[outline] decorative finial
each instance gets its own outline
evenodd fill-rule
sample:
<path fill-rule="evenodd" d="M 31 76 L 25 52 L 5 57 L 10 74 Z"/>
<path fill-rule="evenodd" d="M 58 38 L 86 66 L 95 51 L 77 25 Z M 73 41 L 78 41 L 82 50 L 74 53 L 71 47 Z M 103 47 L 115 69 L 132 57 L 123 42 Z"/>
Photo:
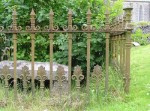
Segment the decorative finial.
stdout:
<path fill-rule="evenodd" d="M 12 15 L 16 16 L 17 14 L 15 7 L 12 14 Z"/>
<path fill-rule="evenodd" d="M 90 8 L 89 8 L 87 12 L 87 15 L 91 15 L 92 14 Z"/>
<path fill-rule="evenodd" d="M 32 16 L 36 15 L 35 14 L 34 10 L 32 9 L 31 13 L 29 14 Z"/>
<path fill-rule="evenodd" d="M 72 10 L 70 9 L 69 8 L 68 15 L 72 15 Z"/>
<path fill-rule="evenodd" d="M 54 13 L 52 9 L 51 9 L 49 14 L 52 15 L 54 15 Z"/>

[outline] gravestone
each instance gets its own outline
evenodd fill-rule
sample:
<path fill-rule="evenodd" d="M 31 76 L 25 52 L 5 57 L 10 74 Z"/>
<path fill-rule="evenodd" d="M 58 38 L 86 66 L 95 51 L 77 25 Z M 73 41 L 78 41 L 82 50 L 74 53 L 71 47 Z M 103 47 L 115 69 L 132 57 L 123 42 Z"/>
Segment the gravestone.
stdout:
<path fill-rule="evenodd" d="M 46 75 L 49 81 L 50 77 L 50 63 L 48 62 L 34 62 L 34 76 L 36 79 L 37 73 L 37 71 L 40 66 L 43 66 L 44 67 L 46 71 Z M 22 60 L 18 60 L 17 63 L 17 78 L 19 78 L 21 74 L 22 70 L 23 67 L 26 66 L 29 68 L 30 76 L 31 74 L 31 62 Z M 1 61 L 0 64 L 0 75 L 2 74 L 2 70 L 5 65 L 6 65 L 8 66 L 10 70 L 10 74 L 12 77 L 13 78 L 14 65 L 13 61 Z M 66 79 L 68 80 L 68 66 L 60 64 L 54 62 L 53 65 L 53 80 L 55 80 L 56 73 L 58 66 L 62 66 L 64 68 L 65 74 Z"/>

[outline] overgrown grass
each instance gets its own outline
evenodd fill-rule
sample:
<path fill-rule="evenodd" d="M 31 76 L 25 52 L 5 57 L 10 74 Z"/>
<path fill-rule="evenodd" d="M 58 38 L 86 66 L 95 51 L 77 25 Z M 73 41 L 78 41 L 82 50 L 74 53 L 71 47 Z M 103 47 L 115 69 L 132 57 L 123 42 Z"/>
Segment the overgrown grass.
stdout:
<path fill-rule="evenodd" d="M 104 92 L 104 80 L 102 79 L 100 83 L 100 89 L 98 90 L 98 94 L 96 94 L 96 87 L 93 79 L 91 84 L 90 85 L 91 89 L 90 90 L 90 95 L 87 96 L 85 93 L 80 93 L 80 95 L 75 91 L 72 92 L 72 106 L 69 106 L 68 99 L 69 101 L 69 97 L 66 93 L 64 98 L 62 101 L 63 104 L 60 104 L 60 102 L 59 95 L 54 95 L 51 97 L 49 97 L 49 92 L 47 89 L 45 92 L 44 98 L 41 98 L 39 90 L 36 90 L 35 96 L 33 100 L 32 95 L 33 94 L 28 94 L 26 95 L 22 93 L 24 92 L 18 91 L 18 99 L 16 102 L 13 97 L 13 90 L 9 90 L 9 96 L 8 100 L 6 104 L 4 104 L 4 107 L 0 107 L 0 111 L 68 111 L 69 109 L 72 111 L 149 111 L 150 109 L 150 45 L 149 45 L 147 46 L 136 47 L 132 48 L 131 61 L 131 82 L 130 93 L 127 95 L 123 93 L 122 83 L 120 74 L 115 72 L 110 68 L 110 74 L 109 79 L 110 77 L 109 86 L 109 93 L 106 95 Z M 4 98 L 4 86 L 3 88 L 1 84 L 0 89 L 0 101 L 6 102 Z M 80 102 L 76 100 L 79 95 Z M 53 97 L 55 96 L 56 98 Z"/>
<path fill-rule="evenodd" d="M 132 48 L 131 52 L 131 83 L 130 92 L 128 95 L 120 93 L 116 96 L 112 97 L 111 95 L 109 102 L 102 101 L 99 103 L 94 102 L 91 106 L 91 104 L 87 107 L 88 111 L 150 111 L 150 45 L 146 45 L 148 46 L 144 46 L 136 47 Z M 117 85 L 116 83 L 115 85 Z"/>

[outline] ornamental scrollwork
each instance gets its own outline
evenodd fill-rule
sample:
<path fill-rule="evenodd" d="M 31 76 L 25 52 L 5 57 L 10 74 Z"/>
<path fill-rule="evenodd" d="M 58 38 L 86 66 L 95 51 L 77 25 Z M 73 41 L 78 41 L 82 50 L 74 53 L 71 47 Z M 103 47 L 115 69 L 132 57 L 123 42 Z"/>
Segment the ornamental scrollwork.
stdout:
<path fill-rule="evenodd" d="M 77 31 L 78 30 L 78 26 L 77 25 L 73 25 L 72 29 L 73 31 Z"/>
<path fill-rule="evenodd" d="M 59 87 L 61 88 L 62 86 L 62 82 L 66 81 L 65 72 L 63 67 L 62 66 L 58 66 L 56 74 L 57 73 L 56 77 L 55 75 L 55 78 L 58 82 Z"/>
<path fill-rule="evenodd" d="M 46 81 L 44 80 L 48 79 L 46 75 L 46 72 L 45 67 L 41 66 L 40 66 L 37 71 L 37 75 L 36 79 L 42 81 Z"/>
<path fill-rule="evenodd" d="M 23 66 L 25 67 L 22 67 L 22 73 L 20 77 L 20 79 L 21 79 L 26 82 L 31 79 L 30 72 L 29 73 L 29 68 L 27 66 Z"/>
<path fill-rule="evenodd" d="M 83 31 L 87 31 L 88 29 L 87 24 L 83 24 L 81 28 Z"/>
<path fill-rule="evenodd" d="M 4 29 L 4 27 L 2 26 L 0 26 L 0 31 L 1 33 Z"/>
<path fill-rule="evenodd" d="M 98 79 L 96 80 L 100 80 L 102 77 L 102 70 L 101 66 L 97 65 L 95 67 L 94 65 L 93 74 L 92 72 L 92 77 Z"/>
<path fill-rule="evenodd" d="M 82 70 L 80 66 L 77 65 L 74 70 L 74 72 L 72 76 L 72 79 L 76 81 L 76 86 L 79 90 L 80 86 L 80 80 L 81 82 L 84 78 L 84 75 L 82 74 Z"/>
<path fill-rule="evenodd" d="M 11 78 L 9 66 L 5 65 L 2 70 L 2 74 L 1 77 L 0 75 L 1 79 L 5 79 L 7 81 Z M 5 82 L 5 84 L 6 84 L 6 83 Z"/>

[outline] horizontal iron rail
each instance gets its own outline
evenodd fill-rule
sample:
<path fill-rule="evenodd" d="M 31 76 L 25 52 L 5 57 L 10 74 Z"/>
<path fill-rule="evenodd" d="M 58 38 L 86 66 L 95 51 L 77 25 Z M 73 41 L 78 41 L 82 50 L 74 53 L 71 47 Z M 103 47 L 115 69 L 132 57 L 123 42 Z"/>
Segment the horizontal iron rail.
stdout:
<path fill-rule="evenodd" d="M 11 34 L 18 33 L 80 33 L 78 32 L 83 33 L 104 33 L 109 31 L 1 31 L 0 32 L 1 33 L 13 33 Z M 115 31 L 110 31 L 108 32 L 112 34 L 118 33 L 121 34 L 119 33 L 124 33 L 124 30 L 119 30 Z"/>

